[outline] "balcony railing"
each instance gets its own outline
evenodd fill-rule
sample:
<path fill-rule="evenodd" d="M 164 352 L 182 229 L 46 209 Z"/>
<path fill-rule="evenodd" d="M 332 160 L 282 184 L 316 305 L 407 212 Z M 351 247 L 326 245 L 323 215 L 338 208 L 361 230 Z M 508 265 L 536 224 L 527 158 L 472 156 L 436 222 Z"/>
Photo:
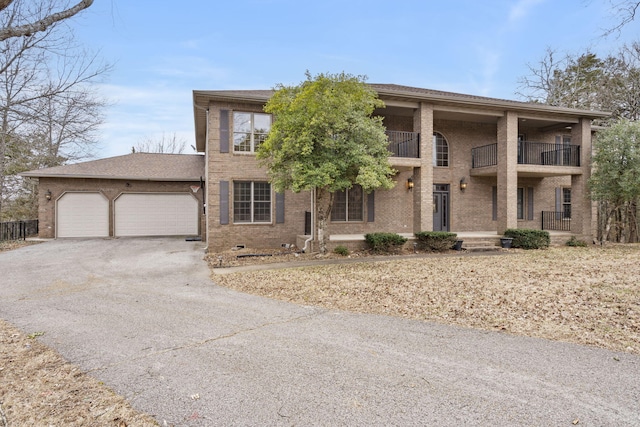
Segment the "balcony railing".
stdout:
<path fill-rule="evenodd" d="M 472 149 L 472 168 L 477 168 L 497 165 L 497 144 L 490 144 L 484 146 L 476 147 Z"/>
<path fill-rule="evenodd" d="M 416 158 L 420 158 L 419 143 L 420 134 L 415 132 L 393 131 L 386 131 L 389 141 L 388 149 L 392 153 L 392 157 Z"/>
<path fill-rule="evenodd" d="M 566 216 L 564 212 L 546 211 L 542 211 L 542 230 L 550 230 L 567 231 L 571 231 L 571 218 Z"/>
<path fill-rule="evenodd" d="M 520 141 L 518 144 L 518 164 L 548 165 L 557 166 L 580 166 L 580 146 L 576 145 L 571 145 L 548 143 L 544 143 Z"/>
<path fill-rule="evenodd" d="M 517 164 L 561 166 L 580 166 L 580 145 L 572 145 L 519 141 L 517 149 Z M 483 146 L 472 148 L 472 168 L 478 168 L 497 165 L 497 144 L 491 144 Z"/>

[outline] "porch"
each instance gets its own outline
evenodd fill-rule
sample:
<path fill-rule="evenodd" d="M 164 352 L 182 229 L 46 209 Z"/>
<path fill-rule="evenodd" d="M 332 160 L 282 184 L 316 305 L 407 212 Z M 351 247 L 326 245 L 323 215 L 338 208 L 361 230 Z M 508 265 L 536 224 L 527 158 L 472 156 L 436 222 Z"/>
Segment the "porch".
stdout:
<path fill-rule="evenodd" d="M 459 232 L 453 231 L 457 236 L 458 240 L 463 240 L 462 249 L 472 251 L 487 251 L 500 249 L 501 244 L 500 240 L 503 236 L 494 231 L 489 231 Z M 350 251 L 363 249 L 365 246 L 365 239 L 364 234 L 334 234 L 329 236 L 328 250 L 332 250 L 339 245 L 347 247 Z M 551 246 L 563 246 L 574 234 L 568 231 L 548 230 L 550 236 Z M 408 239 L 410 245 L 415 238 L 414 233 L 397 233 Z M 304 247 L 304 241 L 310 237 L 301 235 L 297 239 L 297 244 L 300 248 Z M 317 243 L 315 240 L 312 245 L 312 251 L 317 250 Z"/>

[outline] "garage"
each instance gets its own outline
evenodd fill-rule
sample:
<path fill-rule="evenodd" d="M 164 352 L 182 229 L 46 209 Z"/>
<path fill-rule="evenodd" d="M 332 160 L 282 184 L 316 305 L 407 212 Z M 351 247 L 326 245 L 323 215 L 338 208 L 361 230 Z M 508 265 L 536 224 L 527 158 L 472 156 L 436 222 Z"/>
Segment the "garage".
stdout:
<path fill-rule="evenodd" d="M 115 231 L 115 236 L 175 236 L 198 235 L 199 203 L 195 197 L 187 193 L 123 193 L 114 201 Z"/>
<path fill-rule="evenodd" d="M 57 237 L 109 237 L 109 201 L 103 194 L 96 192 L 66 192 L 56 201 Z"/>

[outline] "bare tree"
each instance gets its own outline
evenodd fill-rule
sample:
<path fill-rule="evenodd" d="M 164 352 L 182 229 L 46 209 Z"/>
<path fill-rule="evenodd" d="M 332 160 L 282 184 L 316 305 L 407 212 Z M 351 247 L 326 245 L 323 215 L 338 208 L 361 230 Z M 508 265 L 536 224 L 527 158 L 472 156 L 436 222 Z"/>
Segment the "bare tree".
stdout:
<path fill-rule="evenodd" d="M 59 20 L 40 31 L 19 37 L 10 37 L 0 41 L 0 214 L 8 200 L 19 196 L 19 188 L 25 188 L 17 178 L 8 176 L 32 168 L 59 165 L 70 159 L 75 160 L 88 157 L 91 153 L 91 147 L 97 143 L 96 130 L 103 120 L 102 109 L 106 102 L 96 94 L 93 84 L 107 74 L 111 67 L 99 61 L 98 56 L 84 51 L 77 45 L 72 30 Z M 9 2 L 0 11 L 0 28 L 13 28 L 18 16 L 24 21 L 31 14 L 37 22 L 43 10 L 54 10 L 60 2 L 56 0 L 40 0 L 36 6 L 21 1 Z"/>
<path fill-rule="evenodd" d="M 623 27 L 635 20 L 638 9 L 640 6 L 640 2 L 627 0 L 609 0 L 611 7 L 611 14 L 617 19 L 616 24 L 609 28 L 604 30 L 603 35 L 605 37 L 615 33 L 620 33 Z"/>
<path fill-rule="evenodd" d="M 178 136 L 175 132 L 168 136 L 163 132 L 162 136 L 158 139 L 154 139 L 151 137 L 147 136 L 141 139 L 135 147 L 132 147 L 132 152 L 159 153 L 182 154 L 186 148 L 187 140 Z"/>
<path fill-rule="evenodd" d="M 553 50 L 548 49 L 543 59 L 534 66 L 529 65 L 530 74 L 520 79 L 520 90 L 517 94 L 529 101 L 552 105 L 585 109 L 611 111 L 614 120 L 619 117 L 635 120 L 640 119 L 640 43 L 636 42 L 625 46 L 603 58 L 599 58 L 594 54 L 589 52 L 579 55 L 566 55 L 558 60 Z"/>
<path fill-rule="evenodd" d="M 5 13 L 11 16 L 11 20 L 0 28 L 0 41 L 15 37 L 29 36 L 38 32 L 44 31 L 55 24 L 75 15 L 93 4 L 93 0 L 83 0 L 72 6 L 55 13 L 57 4 L 54 2 L 42 2 L 35 5 L 35 9 L 30 9 L 31 13 L 25 14 L 19 13 L 23 9 L 21 4 L 23 0 L 0 0 L 0 13 Z"/>

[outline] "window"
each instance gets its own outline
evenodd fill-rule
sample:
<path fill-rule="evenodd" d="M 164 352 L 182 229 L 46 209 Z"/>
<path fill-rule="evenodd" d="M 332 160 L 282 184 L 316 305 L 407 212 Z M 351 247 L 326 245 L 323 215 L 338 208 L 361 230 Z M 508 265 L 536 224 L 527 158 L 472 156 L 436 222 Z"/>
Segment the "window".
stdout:
<path fill-rule="evenodd" d="M 363 221 L 363 192 L 362 187 L 356 184 L 351 188 L 344 191 L 339 191 L 334 194 L 334 202 L 331 215 L 332 221 L 341 221 L 345 222 L 358 221 Z"/>
<path fill-rule="evenodd" d="M 234 189 L 233 210 L 235 223 L 271 223 L 271 187 L 269 183 L 265 182 L 234 181 Z"/>
<path fill-rule="evenodd" d="M 233 136 L 234 152 L 244 152 L 251 153 L 255 152 L 257 148 L 266 138 L 271 127 L 271 115 L 258 113 L 233 112 Z"/>
<path fill-rule="evenodd" d="M 433 137 L 433 165 L 441 167 L 449 167 L 449 155 L 448 144 L 446 140 L 443 135 L 437 132 L 434 132 Z"/>
<path fill-rule="evenodd" d="M 571 218 L 571 188 L 563 188 L 562 191 L 562 215 L 564 219 L 568 219 Z"/>

